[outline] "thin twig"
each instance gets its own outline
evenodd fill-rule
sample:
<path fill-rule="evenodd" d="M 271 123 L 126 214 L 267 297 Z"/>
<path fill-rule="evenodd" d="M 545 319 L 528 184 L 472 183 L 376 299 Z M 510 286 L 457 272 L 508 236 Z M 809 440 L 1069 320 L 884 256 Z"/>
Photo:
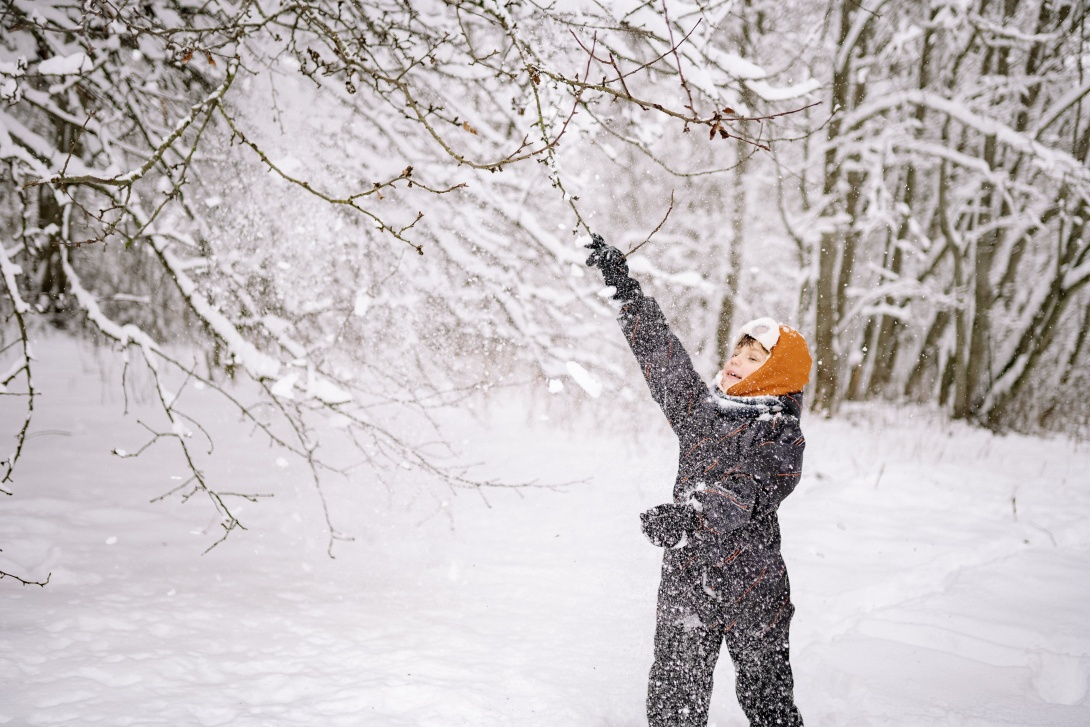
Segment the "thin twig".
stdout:
<path fill-rule="evenodd" d="M 670 23 L 667 9 L 666 0 L 662 0 L 663 17 L 668 33 L 670 41 L 670 50 L 675 59 L 680 83 L 687 95 L 689 103 L 687 107 L 695 115 L 697 113 L 691 91 L 688 83 L 684 76 L 683 69 L 678 49 L 679 45 L 674 43 L 674 38 L 673 29 Z M 697 23 L 686 37 L 686 40 L 701 22 L 702 18 L 697 20 Z"/>
<path fill-rule="evenodd" d="M 672 189 L 669 208 L 661 221 L 648 236 L 645 240 L 634 247 L 625 254 L 626 258 L 634 253 L 649 241 L 653 235 L 659 231 L 666 221 L 672 211 L 674 204 L 674 192 Z"/>
<path fill-rule="evenodd" d="M 51 576 L 51 572 L 47 574 L 47 578 L 43 581 L 35 581 L 27 580 L 16 575 L 2 571 L 0 571 L 0 580 L 6 578 L 10 578 L 22 584 L 23 586 L 32 585 L 43 587 L 49 583 Z"/>

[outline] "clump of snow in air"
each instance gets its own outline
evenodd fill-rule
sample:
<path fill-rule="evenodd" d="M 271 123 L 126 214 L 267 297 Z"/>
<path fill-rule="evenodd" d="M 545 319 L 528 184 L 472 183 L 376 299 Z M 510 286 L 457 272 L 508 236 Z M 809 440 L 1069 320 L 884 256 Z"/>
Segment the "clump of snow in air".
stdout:
<path fill-rule="evenodd" d="M 358 317 L 364 317 L 370 308 L 372 300 L 366 290 L 360 289 L 357 292 L 354 298 L 353 309 L 353 314 Z"/>
<path fill-rule="evenodd" d="M 44 589 L 1 580 L 0 724 L 280 727 L 342 727 L 642 725 L 661 555 L 639 532 L 639 512 L 670 499 L 678 446 L 653 401 L 638 402 L 634 424 L 603 427 L 585 400 L 546 424 L 526 415 L 539 400 L 532 391 L 449 412 L 446 424 L 480 479 L 565 485 L 560 488 L 453 490 L 443 481 L 409 484 L 419 471 L 393 467 L 384 486 L 355 467 L 327 493 L 337 526 L 356 539 L 339 543 L 330 560 L 319 502 L 305 468 L 279 466 L 286 454 L 261 445 L 210 396 L 181 394 L 178 406 L 204 423 L 230 458 L 203 466 L 204 480 L 229 492 L 273 494 L 236 512 L 245 527 L 202 557 L 201 552 L 223 532 L 197 496 L 148 501 L 179 485 L 180 455 L 161 442 L 135 458 L 114 458 L 110 449 L 142 447 L 154 397 L 130 400 L 130 416 L 120 419 L 95 367 L 69 365 L 81 353 L 72 343 L 48 343 L 34 370 L 42 395 L 17 482 L 0 519 L 0 570 L 50 582 Z M 800 484 L 779 511 L 796 612 L 790 630 L 796 697 L 806 724 L 827 727 L 1054 727 L 1090 724 L 1090 622 L 1089 488 L 1090 447 L 1065 440 L 994 435 L 910 409 L 871 406 L 833 421 L 803 415 L 807 463 Z M 729 658 L 720 657 L 709 724 L 742 727 Z M 337 434 L 318 424 L 313 441 L 328 442 Z M 592 406 L 614 407 L 608 396 Z"/>
<path fill-rule="evenodd" d="M 566 364 L 567 371 L 572 378 L 587 394 L 593 398 L 599 397 L 602 392 L 602 384 L 581 365 L 577 362 L 569 360 Z"/>

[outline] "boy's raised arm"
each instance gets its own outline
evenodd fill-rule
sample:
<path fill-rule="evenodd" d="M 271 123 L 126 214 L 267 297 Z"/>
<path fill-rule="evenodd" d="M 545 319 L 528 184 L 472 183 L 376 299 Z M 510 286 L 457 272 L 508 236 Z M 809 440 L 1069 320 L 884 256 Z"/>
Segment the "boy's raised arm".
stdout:
<path fill-rule="evenodd" d="M 618 317 L 627 342 L 640 365 L 653 397 L 660 406 L 676 433 L 681 433 L 683 423 L 697 409 L 708 394 L 707 386 L 695 370 L 689 356 L 678 339 L 671 331 L 660 308 L 655 300 L 643 294 L 638 282 L 631 278 L 623 254 L 616 248 L 606 245 L 600 236 L 592 234 L 592 242 L 586 246 L 593 251 L 587 262 L 588 266 L 597 267 L 602 271 L 606 284 L 615 288 L 614 298 L 624 302 Z"/>

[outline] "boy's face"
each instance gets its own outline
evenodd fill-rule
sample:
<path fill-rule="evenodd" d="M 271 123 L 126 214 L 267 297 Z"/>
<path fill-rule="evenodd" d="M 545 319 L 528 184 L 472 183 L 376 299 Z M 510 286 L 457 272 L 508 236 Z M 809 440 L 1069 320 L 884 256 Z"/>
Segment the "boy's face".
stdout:
<path fill-rule="evenodd" d="M 759 344 L 754 342 L 737 347 L 732 356 L 724 365 L 721 381 L 724 390 L 750 375 L 763 365 L 771 355 Z"/>

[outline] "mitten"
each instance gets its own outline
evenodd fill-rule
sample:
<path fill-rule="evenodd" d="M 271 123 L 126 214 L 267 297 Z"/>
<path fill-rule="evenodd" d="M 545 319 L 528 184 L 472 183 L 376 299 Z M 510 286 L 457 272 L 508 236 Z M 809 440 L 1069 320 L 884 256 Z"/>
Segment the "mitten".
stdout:
<path fill-rule="evenodd" d="M 629 271 L 625 256 L 617 248 L 607 245 L 601 236 L 591 233 L 592 241 L 585 246 L 593 251 L 586 261 L 588 267 L 597 267 L 602 273 L 605 284 L 617 289 L 612 298 L 623 301 L 630 301 L 636 299 L 642 292 L 638 283 L 629 276 Z"/>
<path fill-rule="evenodd" d="M 641 514 L 642 530 L 651 543 L 658 547 L 673 548 L 681 541 L 683 536 L 694 531 L 700 527 L 700 517 L 695 511 L 688 507 L 674 504 L 663 504 L 650 509 Z"/>

